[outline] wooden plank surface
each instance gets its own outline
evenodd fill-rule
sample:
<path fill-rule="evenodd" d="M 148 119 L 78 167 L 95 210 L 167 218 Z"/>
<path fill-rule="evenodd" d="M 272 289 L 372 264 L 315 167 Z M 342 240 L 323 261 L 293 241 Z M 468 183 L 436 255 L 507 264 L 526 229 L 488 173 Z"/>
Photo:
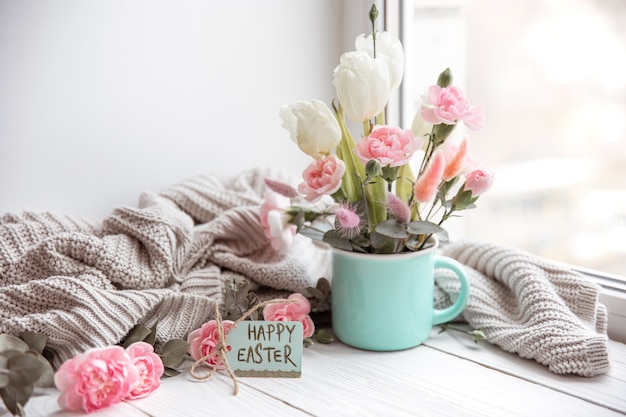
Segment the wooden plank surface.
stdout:
<path fill-rule="evenodd" d="M 593 378 L 555 375 L 534 361 L 526 360 L 483 342 L 476 345 L 466 336 L 449 331 L 438 335 L 435 329 L 427 343 L 416 348 L 398 352 L 369 352 L 351 348 L 338 342 L 328 345 L 316 344 L 304 351 L 301 378 L 239 378 L 240 390 L 237 396 L 232 395 L 232 381 L 224 375 L 217 375 L 207 381 L 196 381 L 186 372 L 177 377 L 164 380 L 161 387 L 148 398 L 121 404 L 97 413 L 97 417 L 128 416 L 273 416 L 541 416 L 613 416 L 626 415 L 626 345 L 611 341 L 612 368 L 608 374 Z M 26 408 L 27 416 L 75 417 L 80 414 L 62 412 L 56 403 L 57 390 L 45 390 L 29 401 Z"/>

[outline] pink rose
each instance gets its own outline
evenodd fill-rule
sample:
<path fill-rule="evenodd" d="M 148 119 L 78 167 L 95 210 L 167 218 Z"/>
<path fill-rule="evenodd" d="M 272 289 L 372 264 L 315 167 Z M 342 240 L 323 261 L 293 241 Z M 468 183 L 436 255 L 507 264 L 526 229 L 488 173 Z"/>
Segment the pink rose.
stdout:
<path fill-rule="evenodd" d="M 164 367 L 161 358 L 154 351 L 153 346 L 145 342 L 137 342 L 130 345 L 126 350 L 131 359 L 131 361 L 139 373 L 139 378 L 137 383 L 131 390 L 126 399 L 135 399 L 145 397 L 159 387 L 161 382 L 161 377 L 164 371 Z"/>
<path fill-rule="evenodd" d="M 471 172 L 466 176 L 465 189 L 471 191 L 473 197 L 479 196 L 487 191 L 491 188 L 494 179 L 494 175 L 483 170 L 478 169 Z"/>
<path fill-rule="evenodd" d="M 314 201 L 326 194 L 331 194 L 337 191 L 341 187 L 342 181 L 342 177 L 345 172 L 345 165 L 343 161 L 334 155 L 329 155 L 315 160 L 305 168 L 302 175 L 304 180 L 297 188 L 300 193 L 305 195 L 305 199 L 310 202 Z"/>
<path fill-rule="evenodd" d="M 290 200 L 287 198 L 268 189 L 266 192 L 266 199 L 260 209 L 260 219 L 265 235 L 270 241 L 271 246 L 278 251 L 284 250 L 292 244 L 293 238 L 296 233 L 297 226 L 289 224 L 289 215 L 285 212 L 290 205 Z"/>
<path fill-rule="evenodd" d="M 355 151 L 364 164 L 370 160 L 374 159 L 380 162 L 383 167 L 387 166 L 394 167 L 403 165 L 411 159 L 415 151 L 419 149 L 422 145 L 422 139 L 414 137 L 411 130 L 403 130 L 395 126 L 381 125 L 376 125 L 369 136 L 363 138 L 356 143 L 355 147 Z"/>
<path fill-rule="evenodd" d="M 269 304 L 263 308 L 263 313 L 264 319 L 267 321 L 298 321 L 302 323 L 303 327 L 303 338 L 311 337 L 314 333 L 315 327 L 313 322 L 309 315 L 310 311 L 310 304 L 307 298 L 305 298 L 301 293 L 294 293 L 289 296 L 288 299 L 296 302 L 282 303 L 277 303 Z"/>
<path fill-rule="evenodd" d="M 483 128 L 484 116 L 482 107 L 470 106 L 465 94 L 460 88 L 452 86 L 443 88 L 437 85 L 434 85 L 429 88 L 427 95 L 423 97 L 424 104 L 421 110 L 421 115 L 424 120 L 433 124 L 441 124 L 454 125 L 461 119 L 467 127 L 473 130 L 479 130 Z"/>
<path fill-rule="evenodd" d="M 220 360 L 218 364 L 217 349 L 219 341 L 216 320 L 210 320 L 202 325 L 201 328 L 195 330 L 190 333 L 187 340 L 190 345 L 190 352 L 192 357 L 197 360 L 205 356 L 215 353 L 215 355 L 205 360 L 206 363 L 213 366 L 217 366 L 218 369 L 225 369 L 225 364 Z M 227 320 L 223 320 L 223 328 L 225 339 L 227 333 L 233 325 L 233 321 Z M 230 351 L 232 347 L 228 346 L 226 348 Z"/>
<path fill-rule="evenodd" d="M 127 398 L 133 387 L 138 385 L 140 376 L 130 357 L 122 347 L 118 346 L 109 346 L 111 347 L 91 349 L 63 363 L 54 377 L 56 387 L 62 392 L 57 401 L 61 408 L 74 411 L 84 411 L 88 413 L 119 403 Z"/>

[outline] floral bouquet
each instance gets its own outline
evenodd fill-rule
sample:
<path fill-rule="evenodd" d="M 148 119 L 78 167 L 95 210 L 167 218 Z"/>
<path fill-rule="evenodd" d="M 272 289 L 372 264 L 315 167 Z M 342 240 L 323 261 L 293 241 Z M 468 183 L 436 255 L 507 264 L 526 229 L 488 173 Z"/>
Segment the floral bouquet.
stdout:
<path fill-rule="evenodd" d="M 401 83 L 404 70 L 404 52 L 401 42 L 389 32 L 377 32 L 374 27 L 378 12 L 374 4 L 369 13 L 373 31 L 367 36 L 363 34 L 356 38 L 356 50 L 344 53 L 334 71 L 334 81 L 337 97 L 330 108 L 320 100 L 300 101 L 281 108 L 280 116 L 292 139 L 301 150 L 314 159 L 302 173 L 303 182 L 296 189 L 285 183 L 267 179 L 268 195 L 261 209 L 261 221 L 267 236 L 275 249 L 282 250 L 288 246 L 296 233 L 301 233 L 343 250 L 385 254 L 419 250 L 431 245 L 430 236 L 434 234 L 444 241 L 448 238 L 441 224 L 457 212 L 473 207 L 479 196 L 491 187 L 493 174 L 480 168 L 469 152 L 469 139 L 466 135 L 461 141 L 450 140 L 450 134 L 462 122 L 468 129 L 477 130 L 483 128 L 484 118 L 482 108 L 470 105 L 463 91 L 452 85 L 451 71 L 447 68 L 421 98 L 423 102 L 415 117 L 411 131 L 385 124 L 385 111 L 390 95 Z M 345 117 L 363 127 L 362 137 L 355 141 L 347 126 Z M 411 160 L 418 155 L 420 159 L 411 167 Z"/>

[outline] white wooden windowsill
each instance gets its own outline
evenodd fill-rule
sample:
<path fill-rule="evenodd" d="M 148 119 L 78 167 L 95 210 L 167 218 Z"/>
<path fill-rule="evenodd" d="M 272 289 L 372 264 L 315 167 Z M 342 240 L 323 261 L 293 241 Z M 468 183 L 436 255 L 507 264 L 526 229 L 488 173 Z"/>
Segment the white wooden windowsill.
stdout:
<path fill-rule="evenodd" d="M 196 381 L 186 372 L 176 377 L 164 380 L 160 388 L 147 398 L 120 404 L 96 413 L 97 417 L 128 416 L 224 416 L 499 416 L 609 416 L 626 415 L 626 345 L 610 340 L 611 368 L 607 374 L 591 378 L 553 374 L 545 367 L 531 360 L 524 359 L 484 342 L 475 345 L 467 335 L 453 331 L 440 332 L 435 327 L 427 343 L 412 349 L 396 352 L 371 352 L 354 349 L 337 342 L 327 345 L 317 343 L 304 351 L 302 378 L 239 378 L 240 390 L 237 396 L 232 395 L 232 381 L 221 373 L 206 381 Z M 32 397 L 26 407 L 27 416 L 75 417 L 80 414 L 62 412 L 56 403 L 58 391 L 51 389 Z"/>

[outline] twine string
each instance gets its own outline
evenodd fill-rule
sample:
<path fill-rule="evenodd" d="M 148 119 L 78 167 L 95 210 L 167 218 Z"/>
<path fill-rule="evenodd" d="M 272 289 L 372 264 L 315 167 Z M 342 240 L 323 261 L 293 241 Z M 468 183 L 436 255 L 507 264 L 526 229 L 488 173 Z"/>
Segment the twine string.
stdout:
<path fill-rule="evenodd" d="M 296 300 L 280 299 L 271 299 L 257 304 L 245 312 L 240 318 L 236 320 L 228 331 L 224 331 L 223 326 L 223 320 L 219 310 L 218 303 L 215 303 L 215 311 L 217 330 L 218 342 L 214 351 L 196 360 L 193 364 L 190 370 L 190 374 L 197 380 L 206 380 L 216 373 L 221 362 L 233 382 L 233 395 L 237 395 L 238 391 L 238 382 L 234 372 L 228 363 L 226 356 L 228 352 L 228 347 L 226 341 L 229 331 L 236 327 L 240 323 L 245 320 L 257 310 L 270 304 L 281 303 L 290 303 L 297 302 Z M 196 373 L 196 367 L 203 364 L 212 369 L 206 375 L 200 375 Z M 214 365 L 205 361 L 217 355 L 216 363 Z"/>

